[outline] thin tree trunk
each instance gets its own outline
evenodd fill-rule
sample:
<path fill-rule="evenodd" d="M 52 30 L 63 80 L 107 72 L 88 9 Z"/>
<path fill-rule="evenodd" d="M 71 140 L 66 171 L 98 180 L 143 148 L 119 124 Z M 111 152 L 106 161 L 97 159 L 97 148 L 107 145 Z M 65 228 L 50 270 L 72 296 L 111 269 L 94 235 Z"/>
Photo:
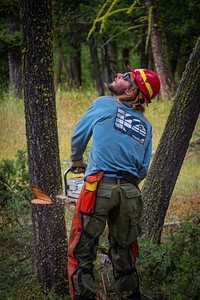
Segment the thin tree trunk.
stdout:
<path fill-rule="evenodd" d="M 142 35 L 141 52 L 141 68 L 149 69 L 148 68 L 148 52 L 146 48 L 147 31 L 147 29 L 148 25 L 146 21 L 143 23 L 142 30 Z"/>
<path fill-rule="evenodd" d="M 66 82 L 69 84 L 70 88 L 72 85 L 70 76 L 69 71 L 67 67 L 65 59 L 63 54 L 62 49 L 61 43 L 59 43 L 57 44 L 58 60 L 58 64 L 56 72 L 56 76 L 55 84 L 56 90 L 58 89 L 59 85 L 60 83 L 61 85 L 61 74 L 62 70 L 64 71 L 66 78 Z"/>
<path fill-rule="evenodd" d="M 170 100 L 172 96 L 172 84 L 170 79 L 169 72 L 167 68 L 166 59 L 164 56 L 164 53 L 162 47 L 162 38 L 158 24 L 157 8 L 156 3 L 157 5 L 157 0 L 145 0 L 145 4 L 147 8 L 148 14 L 151 24 L 150 30 L 151 44 L 154 61 L 156 67 L 156 71 L 160 79 L 161 83 L 161 96 L 163 100 Z"/>
<path fill-rule="evenodd" d="M 91 36 L 89 41 L 89 45 L 91 58 L 91 62 L 92 62 L 94 78 L 96 82 L 96 86 L 98 93 L 99 97 L 100 96 L 104 95 L 104 88 L 101 76 L 100 67 L 98 56 L 96 43 L 94 37 L 95 36 Z"/>
<path fill-rule="evenodd" d="M 152 164 L 144 184 L 142 191 L 144 201 L 143 230 L 144 234 L 159 242 L 160 242 L 163 225 L 170 199 L 188 147 L 200 110 L 200 39 L 199 39 L 191 56 L 187 64 L 177 91 L 176 97 L 162 136 L 154 157 Z"/>
<path fill-rule="evenodd" d="M 75 45 L 73 45 L 73 48 L 72 53 L 70 59 L 70 71 L 71 75 L 72 85 L 79 87 L 81 86 L 81 45 L 79 44 Z"/>
<path fill-rule="evenodd" d="M 113 41 L 108 44 L 108 48 L 110 60 L 110 65 L 112 73 L 113 76 L 114 74 L 114 77 L 116 73 L 119 72 L 118 63 L 118 49 L 117 42 L 113 42 Z"/>
<path fill-rule="evenodd" d="M 175 74 L 178 61 L 179 53 L 181 44 L 182 43 L 178 42 L 173 45 L 172 54 L 173 56 L 170 61 L 171 70 L 173 78 L 174 78 Z"/>
<path fill-rule="evenodd" d="M 23 0 L 22 6 L 23 41 L 24 57 L 24 92 L 26 123 L 26 133 L 27 141 L 30 184 L 33 192 L 36 197 L 32 202 L 32 216 L 35 241 L 36 264 L 39 284 L 46 295 L 50 290 L 54 290 L 59 294 L 65 294 L 67 291 L 67 242 L 64 213 L 64 205 L 57 200 L 62 191 L 61 168 L 59 154 L 57 124 L 54 86 L 53 79 L 54 75 L 53 70 L 52 20 L 51 0 Z"/>
<path fill-rule="evenodd" d="M 9 73 L 10 88 L 11 87 L 15 92 L 17 96 L 21 96 L 22 94 L 22 82 L 21 61 L 21 50 L 20 46 L 10 46 L 8 50 Z M 16 12 L 9 12 L 7 16 L 7 31 L 9 35 L 13 35 L 14 34 L 18 31 L 20 30 L 20 19 Z"/>
<path fill-rule="evenodd" d="M 102 38 L 102 44 L 103 42 L 102 49 L 102 63 L 103 69 L 104 81 L 107 83 L 112 82 L 112 72 L 110 64 L 110 59 L 108 49 L 108 47 L 106 43 L 106 38 L 104 35 Z"/>
<path fill-rule="evenodd" d="M 123 48 L 122 51 L 122 63 L 124 68 L 128 67 L 126 66 L 129 65 L 129 57 L 130 49 L 126 48 Z M 134 69 L 134 66 L 133 67 Z"/>
<path fill-rule="evenodd" d="M 61 46 L 59 42 L 57 45 L 57 47 L 58 59 L 56 72 L 55 77 L 55 87 L 56 91 L 58 90 L 59 86 L 61 83 L 61 76 L 62 68 L 62 64 L 61 49 L 60 51 Z"/>

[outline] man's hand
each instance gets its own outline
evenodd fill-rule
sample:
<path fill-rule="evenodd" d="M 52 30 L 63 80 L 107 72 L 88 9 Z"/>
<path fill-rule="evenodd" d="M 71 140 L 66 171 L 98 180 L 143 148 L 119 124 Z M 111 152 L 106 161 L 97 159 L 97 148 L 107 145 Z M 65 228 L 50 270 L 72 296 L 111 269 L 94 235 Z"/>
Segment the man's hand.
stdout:
<path fill-rule="evenodd" d="M 73 161 L 71 162 L 70 167 L 71 169 L 72 167 L 72 172 L 76 174 L 84 173 L 86 168 L 87 168 L 87 164 L 82 158 L 81 160 Z"/>

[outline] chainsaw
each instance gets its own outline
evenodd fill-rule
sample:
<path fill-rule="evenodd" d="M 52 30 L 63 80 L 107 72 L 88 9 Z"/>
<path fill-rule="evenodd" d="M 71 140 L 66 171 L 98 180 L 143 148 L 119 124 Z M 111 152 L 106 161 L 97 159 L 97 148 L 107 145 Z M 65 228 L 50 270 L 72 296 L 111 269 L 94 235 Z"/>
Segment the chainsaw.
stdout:
<path fill-rule="evenodd" d="M 78 198 L 82 188 L 84 181 L 83 177 L 79 176 L 79 177 L 68 178 L 68 176 L 69 172 L 73 172 L 73 169 L 75 168 L 69 167 L 64 173 L 64 184 L 65 196 L 71 200 L 69 201 L 76 202 Z"/>

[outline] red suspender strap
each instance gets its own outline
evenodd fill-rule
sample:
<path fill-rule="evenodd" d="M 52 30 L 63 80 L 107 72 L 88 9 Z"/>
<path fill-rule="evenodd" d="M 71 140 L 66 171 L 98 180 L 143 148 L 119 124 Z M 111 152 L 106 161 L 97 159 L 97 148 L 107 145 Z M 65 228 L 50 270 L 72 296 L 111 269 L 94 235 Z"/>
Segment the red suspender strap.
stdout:
<path fill-rule="evenodd" d="M 68 247 L 68 270 L 69 284 L 70 294 L 73 299 L 74 294 L 74 290 L 72 280 L 72 276 L 78 265 L 78 261 L 74 255 L 74 250 L 79 240 L 81 235 L 82 223 L 82 214 L 88 214 L 88 215 L 94 212 L 96 195 L 98 184 L 103 175 L 103 171 L 100 171 L 96 173 L 88 176 L 86 178 L 78 199 L 77 201 L 75 210 L 72 223 Z"/>

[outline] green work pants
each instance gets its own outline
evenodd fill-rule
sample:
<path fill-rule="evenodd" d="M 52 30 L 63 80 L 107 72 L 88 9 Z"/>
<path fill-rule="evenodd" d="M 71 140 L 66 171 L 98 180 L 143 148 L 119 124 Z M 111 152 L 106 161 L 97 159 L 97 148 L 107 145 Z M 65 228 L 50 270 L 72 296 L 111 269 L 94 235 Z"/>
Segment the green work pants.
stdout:
<path fill-rule="evenodd" d="M 97 192 L 97 195 L 95 205 L 95 212 L 89 216 L 85 215 L 82 215 L 83 231 L 79 241 L 75 249 L 74 254 L 77 259 L 79 264 L 73 276 L 73 283 L 75 294 L 75 299 L 95 299 L 95 293 L 93 273 L 93 263 L 97 255 L 98 240 L 105 228 L 107 221 L 110 234 L 110 250 L 117 293 L 121 299 L 127 299 L 122 295 L 127 294 L 134 295 L 138 289 L 138 278 L 133 257 L 130 248 L 130 244 L 137 239 L 141 232 L 140 223 L 139 225 L 143 207 L 140 191 L 132 184 L 127 182 L 122 184 L 114 183 L 107 183 L 100 181 Z M 133 297 L 128 299 L 137 299 Z"/>

